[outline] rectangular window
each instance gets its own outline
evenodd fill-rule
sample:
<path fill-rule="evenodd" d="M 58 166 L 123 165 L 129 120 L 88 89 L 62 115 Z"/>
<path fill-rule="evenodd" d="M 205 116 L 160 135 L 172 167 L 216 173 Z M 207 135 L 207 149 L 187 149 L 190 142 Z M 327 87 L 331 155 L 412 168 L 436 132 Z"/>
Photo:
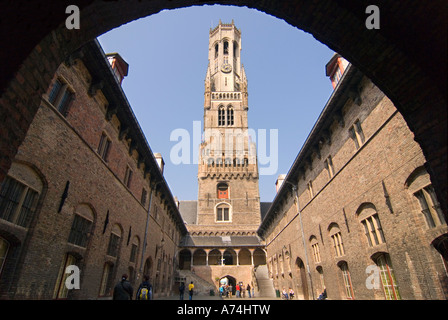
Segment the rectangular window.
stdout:
<path fill-rule="evenodd" d="M 142 191 L 141 200 L 141 204 L 144 206 L 146 204 L 147 194 L 146 188 L 145 190 L 143 187 Z"/>
<path fill-rule="evenodd" d="M 133 172 L 128 165 L 126 168 L 126 170 L 123 182 L 124 182 L 124 183 L 129 189 L 131 181 Z"/>
<path fill-rule="evenodd" d="M 64 262 L 59 273 L 59 280 L 54 294 L 54 298 L 57 299 L 66 299 L 68 296 L 68 289 L 65 283 L 67 279 L 70 274 L 65 272 L 66 268 L 71 265 L 75 265 L 76 261 L 75 257 L 69 254 L 68 253 L 65 257 Z"/>
<path fill-rule="evenodd" d="M 437 200 L 433 187 L 430 185 L 414 193 L 414 195 L 418 200 L 420 204 L 422 214 L 424 215 L 427 224 L 429 228 L 433 228 L 437 226 L 446 223 L 442 213 L 439 202 Z"/>
<path fill-rule="evenodd" d="M 136 244 L 132 244 L 130 258 L 130 262 L 136 262 L 137 252 L 138 247 L 137 246 Z"/>
<path fill-rule="evenodd" d="M 77 214 L 76 214 L 74 218 L 73 222 L 69 236 L 68 242 L 85 248 L 87 245 L 88 236 L 90 232 L 92 224 L 92 221 L 90 221 L 84 218 Z"/>
<path fill-rule="evenodd" d="M 345 290 L 347 299 L 354 299 L 354 297 L 351 280 L 350 273 L 348 269 L 348 267 L 346 263 L 343 263 L 340 268 L 341 268 L 342 273 L 344 282 Z"/>
<path fill-rule="evenodd" d="M 67 83 L 65 83 L 59 79 L 57 79 L 54 84 L 50 92 L 48 100 L 63 116 L 67 116 L 68 108 L 74 97 L 74 95 Z"/>
<path fill-rule="evenodd" d="M 107 251 L 107 255 L 114 257 L 117 257 L 118 253 L 118 248 L 120 237 L 117 235 L 113 233 L 111 233 L 110 239 Z"/>
<path fill-rule="evenodd" d="M 379 256 L 376 261 L 378 266 L 380 270 L 380 276 L 382 285 L 386 300 L 400 300 L 401 298 L 391 264 L 389 256 L 383 255 Z"/>
<path fill-rule="evenodd" d="M 349 135 L 355 143 L 356 150 L 357 149 L 358 149 L 363 145 L 365 141 L 365 137 L 359 120 L 356 120 L 354 124 L 349 129 Z"/>
<path fill-rule="evenodd" d="M 12 178 L 6 177 L 2 184 L 0 192 L 0 218 L 8 221 L 23 227 L 28 227 L 34 213 L 38 197 L 38 193 L 27 186 Z"/>
<path fill-rule="evenodd" d="M 311 179 L 307 184 L 308 188 L 310 199 L 312 199 L 314 195 L 312 183 Z"/>
<path fill-rule="evenodd" d="M 331 155 L 330 157 L 329 155 L 328 157 L 325 161 L 325 165 L 330 179 L 334 176 L 334 168 Z"/>
<path fill-rule="evenodd" d="M 314 260 L 316 263 L 320 263 L 321 261 L 320 253 L 318 243 L 316 243 L 312 245 L 313 254 Z"/>
<path fill-rule="evenodd" d="M 230 219 L 229 208 L 225 207 L 220 207 L 222 208 L 217 208 L 217 221 L 230 221 Z"/>
<path fill-rule="evenodd" d="M 109 139 L 105 133 L 102 133 L 102 134 L 98 148 L 98 153 L 103 160 L 107 162 L 107 158 L 111 143 L 110 139 Z"/>

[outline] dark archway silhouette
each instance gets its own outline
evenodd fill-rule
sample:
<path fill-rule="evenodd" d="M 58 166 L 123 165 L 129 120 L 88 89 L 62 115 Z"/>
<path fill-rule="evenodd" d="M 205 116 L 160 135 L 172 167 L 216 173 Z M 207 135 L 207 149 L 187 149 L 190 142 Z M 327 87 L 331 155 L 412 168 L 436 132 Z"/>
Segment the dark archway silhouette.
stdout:
<path fill-rule="evenodd" d="M 301 0 L 269 1 L 244 0 L 214 1 L 187 0 L 181 1 L 159 0 L 130 1 L 126 0 L 104 1 L 82 0 L 76 1 L 76 5 L 81 9 L 81 30 L 69 30 L 65 27 L 66 9 L 73 1 L 55 1 L 51 2 L 18 0 L 0 3 L 0 26 L 4 45 L 0 53 L 2 64 L 0 83 L 1 92 L 0 111 L 1 130 L 0 135 L 0 181 L 3 180 L 39 106 L 41 96 L 47 88 L 58 65 L 67 59 L 69 55 L 88 41 L 127 22 L 159 12 L 164 9 L 178 8 L 206 4 L 221 4 L 243 6 L 254 8 L 277 17 L 296 27 L 312 34 L 315 38 L 346 58 L 370 78 L 392 101 L 403 116 L 421 147 L 427 160 L 426 168 L 430 175 L 444 214 L 448 219 L 446 202 L 447 186 L 447 67 L 447 6 L 445 0 L 419 1 L 322 0 L 318 1 Z M 365 25 L 367 7 L 373 3 L 379 7 L 381 20 L 380 29 L 368 30 Z"/>

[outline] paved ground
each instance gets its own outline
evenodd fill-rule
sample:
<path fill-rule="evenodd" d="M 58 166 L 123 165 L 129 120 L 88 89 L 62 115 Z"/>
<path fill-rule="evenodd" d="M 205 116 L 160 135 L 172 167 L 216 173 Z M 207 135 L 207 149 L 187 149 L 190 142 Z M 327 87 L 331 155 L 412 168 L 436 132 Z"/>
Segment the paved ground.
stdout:
<path fill-rule="evenodd" d="M 202 295 L 195 295 L 192 300 L 214 300 L 233 301 L 254 300 L 282 300 L 279 298 L 261 297 L 247 298 L 249 297 L 242 298 L 238 298 L 234 297 L 230 298 L 222 298 L 218 296 Z M 167 297 L 160 297 L 153 300 L 179 300 L 179 296 L 171 296 Z M 188 299 L 188 295 L 184 295 L 184 301 Z"/>

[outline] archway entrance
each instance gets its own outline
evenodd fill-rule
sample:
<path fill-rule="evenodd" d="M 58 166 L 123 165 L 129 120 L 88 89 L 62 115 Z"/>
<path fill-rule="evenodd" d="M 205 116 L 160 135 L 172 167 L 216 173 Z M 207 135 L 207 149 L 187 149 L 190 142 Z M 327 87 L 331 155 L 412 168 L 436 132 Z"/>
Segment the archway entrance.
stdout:
<path fill-rule="evenodd" d="M 236 279 L 233 277 L 229 275 L 225 275 L 227 276 L 222 277 L 219 282 L 221 286 L 221 284 L 228 285 L 229 290 L 233 291 L 232 292 L 232 295 L 235 295 L 236 289 L 235 290 L 236 284 Z"/>
<path fill-rule="evenodd" d="M 302 299 L 308 300 L 309 298 L 308 288 L 306 272 L 305 267 L 303 261 L 299 258 L 297 258 L 296 261 L 295 266 L 296 264 L 296 270 L 298 274 L 299 283 L 297 284 L 298 286 L 296 296 L 300 299 L 299 297 L 302 296 Z"/>

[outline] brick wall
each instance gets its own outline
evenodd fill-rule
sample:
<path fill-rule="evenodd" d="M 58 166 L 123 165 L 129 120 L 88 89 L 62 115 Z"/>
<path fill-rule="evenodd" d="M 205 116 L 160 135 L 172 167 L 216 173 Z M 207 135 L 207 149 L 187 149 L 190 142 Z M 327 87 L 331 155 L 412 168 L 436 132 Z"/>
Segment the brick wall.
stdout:
<path fill-rule="evenodd" d="M 101 91 L 92 97 L 88 95 L 90 76 L 81 59 L 70 67 L 62 63 L 53 78 L 52 85 L 57 78 L 64 78 L 76 95 L 65 117 L 47 99 L 52 86 L 48 88 L 24 140 L 19 149 L 9 175 L 25 182 L 33 178 L 42 181 L 38 206 L 30 227 L 23 228 L 4 220 L 0 220 L 0 235 L 11 244 L 0 282 L 1 296 L 12 298 L 50 299 L 54 297 L 55 288 L 60 279 L 60 271 L 67 253 L 75 255 L 78 259 L 77 265 L 81 268 L 81 290 L 74 290 L 69 297 L 85 299 L 98 297 L 105 263 L 113 264 L 110 286 L 114 284 L 124 272 L 132 276 L 134 286 L 138 286 L 141 276 L 140 271 L 148 258 L 153 262 L 149 274 L 155 286 L 155 292 L 160 295 L 170 294 L 174 278 L 173 260 L 177 251 L 177 245 L 182 234 L 168 208 L 166 200 L 168 196 L 160 187 L 153 192 L 146 251 L 142 252 L 146 226 L 150 191 L 150 175 L 145 174 L 143 165 L 139 165 L 137 151 L 129 152 L 129 141 L 119 139 L 120 120 L 115 116 L 108 122 L 105 117 L 107 101 Z M 83 210 L 92 211 L 93 225 L 86 247 L 69 244 L 68 239 L 75 214 Z M 111 141 L 111 147 L 105 162 L 98 154 L 97 150 L 102 132 L 106 132 Z M 107 255 L 110 236 L 113 229 L 120 233 L 120 243 L 117 257 Z M 123 181 L 127 165 L 134 171 L 128 187 Z M 70 181 L 67 197 L 60 213 L 58 211 L 67 181 Z M 130 262 L 132 243 L 138 244 L 137 259 Z M 147 190 L 146 201 L 142 205 L 141 196 L 143 187 Z M 155 277 L 160 258 L 160 278 Z"/>
<path fill-rule="evenodd" d="M 340 264 L 344 262 L 348 265 L 355 299 L 385 299 L 382 289 L 367 289 L 366 284 L 366 268 L 373 263 L 378 254 L 384 252 L 389 254 L 401 297 L 405 299 L 445 299 L 446 292 L 442 291 L 441 282 L 446 281 L 446 272 L 440 255 L 431 244 L 434 239 L 447 232 L 446 224 L 430 230 L 426 224 L 417 199 L 406 187 L 406 181 L 416 169 L 424 165 L 425 158 L 402 117 L 388 98 L 365 77 L 360 84 L 362 103 L 359 107 L 349 99 L 343 109 L 344 126 L 335 121 L 331 127 L 331 143 L 324 144 L 320 150 L 321 160 L 314 154 L 308 168 L 298 181 L 299 201 L 302 219 L 304 239 L 295 201 L 295 193 L 289 190 L 275 209 L 281 212 L 270 225 L 266 234 L 268 264 L 277 289 L 292 286 L 299 295 L 303 295 L 303 283 L 301 273 L 306 273 L 306 257 L 309 262 L 315 299 L 326 285 L 329 299 L 347 299 Z M 373 204 L 381 222 L 386 242 L 370 248 L 362 225 L 360 212 L 365 204 Z M 360 122 L 366 139 L 364 144 L 357 150 L 353 140 L 349 137 L 348 129 L 357 118 Z M 330 228 L 336 224 L 340 230 L 345 254 L 341 256 L 336 256 Z M 335 175 L 330 179 L 324 161 L 328 155 L 332 156 Z M 316 263 L 311 245 L 318 243 L 321 260 Z M 310 196 L 307 184 L 311 179 L 314 196 Z M 301 261 L 304 265 L 301 271 L 296 261 Z M 311 285 L 308 281 L 307 288 L 311 294 Z M 307 251 L 305 256 L 303 240 Z"/>

